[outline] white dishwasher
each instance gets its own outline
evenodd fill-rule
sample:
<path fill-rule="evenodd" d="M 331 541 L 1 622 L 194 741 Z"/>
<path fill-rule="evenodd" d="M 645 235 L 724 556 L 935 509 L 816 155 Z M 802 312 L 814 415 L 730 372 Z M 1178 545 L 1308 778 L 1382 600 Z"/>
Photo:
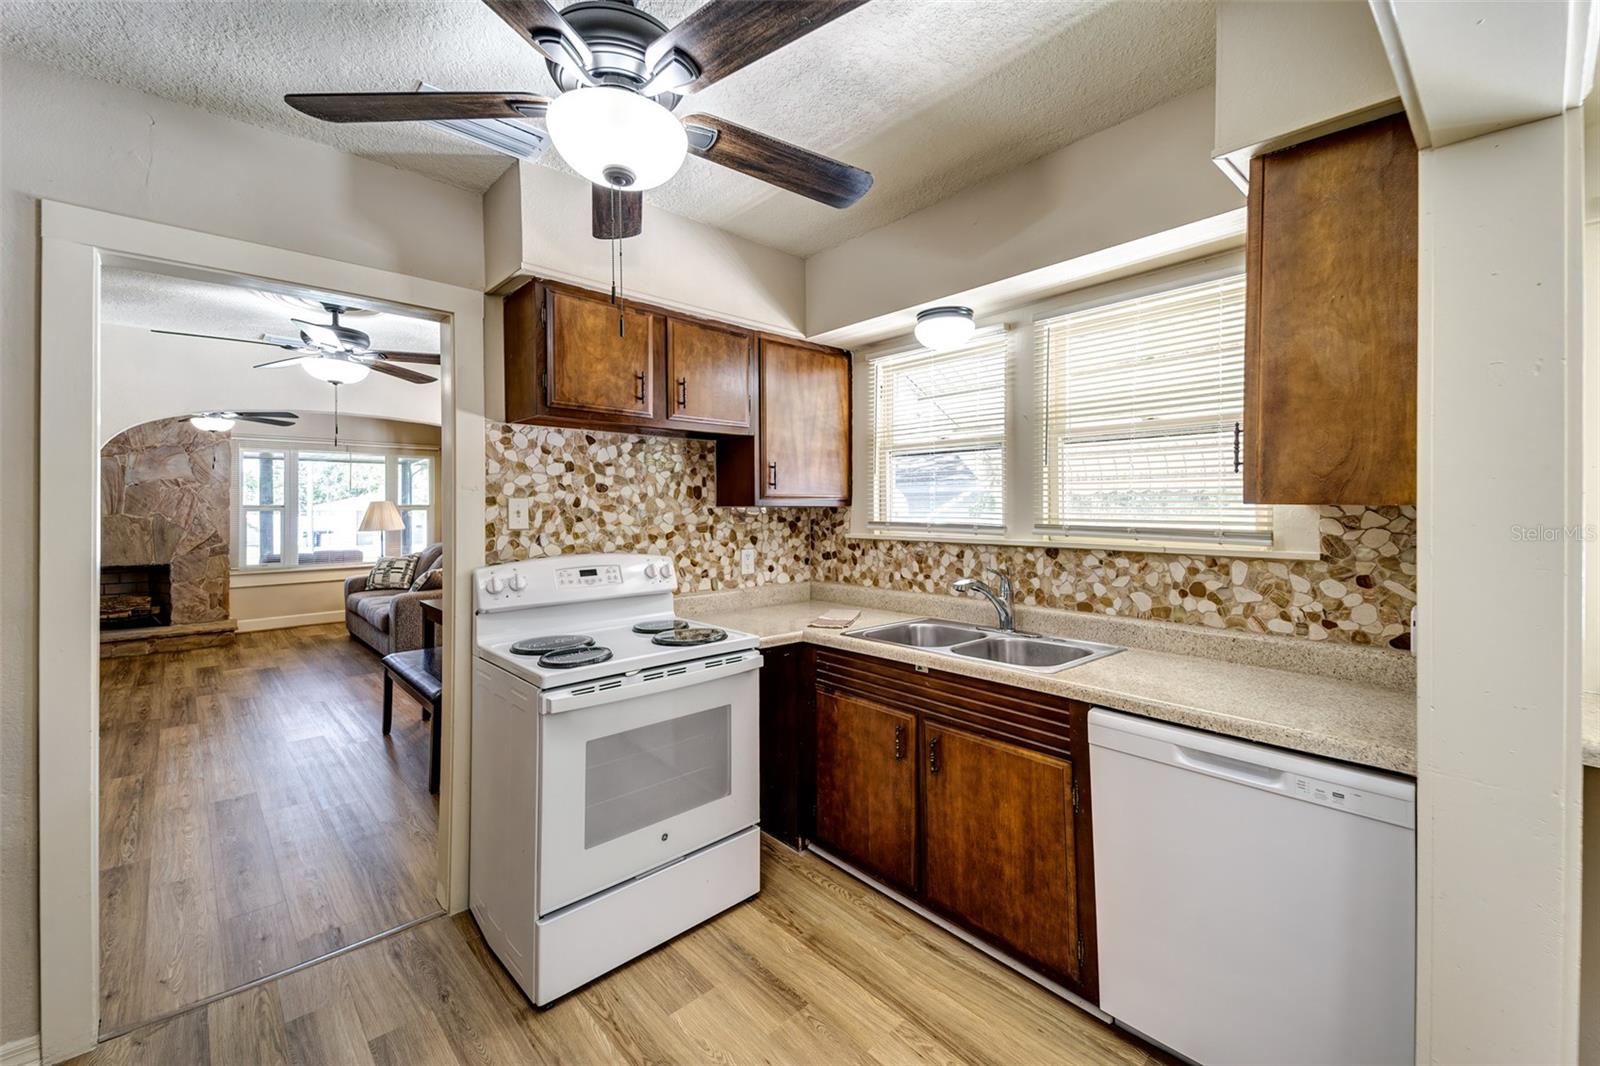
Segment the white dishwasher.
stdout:
<path fill-rule="evenodd" d="M 1195 1062 L 1232 1066 L 1276 1066 L 1410 1063 L 1414 1061 L 1415 883 L 1414 784 L 1411 780 L 1096 708 L 1089 717 L 1100 1006 L 1121 1024 Z"/>

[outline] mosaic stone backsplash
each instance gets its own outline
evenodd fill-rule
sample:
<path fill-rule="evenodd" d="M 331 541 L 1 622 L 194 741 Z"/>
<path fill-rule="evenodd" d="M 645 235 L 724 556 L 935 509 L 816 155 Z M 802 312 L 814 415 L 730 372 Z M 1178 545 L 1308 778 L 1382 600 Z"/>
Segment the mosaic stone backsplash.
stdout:
<path fill-rule="evenodd" d="M 1129 552 L 1099 552 L 1050 547 L 995 546 L 850 538 L 848 509 L 818 513 L 813 521 L 812 579 L 919 592 L 944 592 L 951 581 L 993 567 L 1012 576 L 1016 602 L 1039 606 L 1379 646 L 1409 647 L 1409 615 L 1416 598 L 1415 510 L 1410 507 L 1329 507 L 1321 508 L 1321 558 L 1317 560 L 1275 560 Z"/>
<path fill-rule="evenodd" d="M 1317 560 L 1276 560 L 850 538 L 848 509 L 716 508 L 713 442 L 492 423 L 487 430 L 486 552 L 489 563 L 579 551 L 635 551 L 674 556 L 686 592 L 813 580 L 909 591 L 943 592 L 954 579 L 992 567 L 1007 571 L 1017 584 L 1017 602 L 1047 607 L 1374 646 L 1407 647 L 1416 583 L 1414 508 L 1322 507 L 1322 557 Z M 533 500 L 528 530 L 509 529 L 507 500 L 524 496 Z M 756 574 L 741 575 L 738 554 L 744 546 L 757 549 Z"/>
<path fill-rule="evenodd" d="M 807 580 L 810 572 L 810 513 L 804 509 L 715 508 L 715 444 L 709 441 L 626 435 L 546 427 L 490 423 L 487 430 L 486 553 L 489 563 L 576 552 L 646 552 L 673 556 L 680 576 L 680 591 L 708 591 Z M 530 529 L 509 529 L 508 498 L 530 497 Z M 740 574 L 739 551 L 754 546 L 758 562 L 754 575 Z"/>

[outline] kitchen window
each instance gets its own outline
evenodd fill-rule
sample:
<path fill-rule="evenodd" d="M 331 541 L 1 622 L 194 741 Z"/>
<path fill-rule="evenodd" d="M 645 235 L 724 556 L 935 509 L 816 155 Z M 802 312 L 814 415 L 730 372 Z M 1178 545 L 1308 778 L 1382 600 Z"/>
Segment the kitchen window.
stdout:
<path fill-rule="evenodd" d="M 960 349 L 936 352 L 919 347 L 873 359 L 868 368 L 869 416 L 872 428 L 871 520 L 874 525 L 1002 530 L 1004 518 L 1008 340 L 1006 330 L 996 329 L 978 333 Z"/>
<path fill-rule="evenodd" d="M 280 443 L 236 441 L 234 470 L 235 528 L 232 552 L 235 569 L 253 570 L 364 566 L 384 555 L 416 553 L 435 540 L 432 490 L 437 456 L 386 448 L 329 449 L 285 447 Z M 404 526 L 400 531 L 374 532 L 359 529 L 369 504 L 386 499 L 396 504 Z"/>
<path fill-rule="evenodd" d="M 1308 558 L 1319 556 L 1318 511 L 1313 508 L 1246 504 L 1235 449 L 1242 435 L 1244 294 L 1243 256 L 1235 252 L 1099 285 L 978 319 L 982 328 L 966 346 L 946 353 L 894 344 L 857 354 L 855 461 L 866 477 L 850 522 L 852 535 L 865 538 L 930 539 L 958 542 Z"/>

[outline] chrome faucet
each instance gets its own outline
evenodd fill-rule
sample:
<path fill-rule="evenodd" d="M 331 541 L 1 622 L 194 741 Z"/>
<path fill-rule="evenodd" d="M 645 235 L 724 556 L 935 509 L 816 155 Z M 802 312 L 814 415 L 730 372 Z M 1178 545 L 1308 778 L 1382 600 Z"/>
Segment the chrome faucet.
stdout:
<path fill-rule="evenodd" d="M 997 629 L 1007 632 L 1015 630 L 1012 606 L 1013 589 L 1008 575 L 991 568 L 985 571 L 986 575 L 998 577 L 998 590 L 992 589 L 982 581 L 975 578 L 963 578 L 952 583 L 951 590 L 958 593 L 975 592 L 985 597 L 996 610 L 998 617 Z"/>

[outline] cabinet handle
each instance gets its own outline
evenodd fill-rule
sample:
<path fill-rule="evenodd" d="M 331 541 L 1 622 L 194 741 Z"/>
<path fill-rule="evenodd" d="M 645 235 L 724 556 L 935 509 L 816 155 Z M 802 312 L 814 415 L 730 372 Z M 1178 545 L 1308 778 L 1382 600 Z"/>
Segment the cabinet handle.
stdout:
<path fill-rule="evenodd" d="M 768 475 L 768 487 L 775 490 L 777 486 L 777 463 L 774 461 L 768 463 L 769 472 Z"/>
<path fill-rule="evenodd" d="M 896 724 L 895 728 L 894 743 L 894 757 L 896 761 L 903 761 L 906 755 L 905 748 L 905 726 L 902 724 Z"/>
<path fill-rule="evenodd" d="M 686 408 L 687 404 L 687 391 L 686 378 L 681 377 L 677 380 L 678 400 L 678 406 L 680 410 Z"/>
<path fill-rule="evenodd" d="M 939 738 L 936 736 L 929 740 L 929 761 L 928 765 L 930 774 L 938 774 L 940 769 L 939 754 Z"/>
<path fill-rule="evenodd" d="M 645 373 L 641 371 L 635 373 L 636 385 L 636 401 L 642 404 L 645 400 Z"/>
<path fill-rule="evenodd" d="M 1233 473 L 1239 473 L 1242 469 L 1242 422 L 1235 422 L 1233 438 Z"/>

